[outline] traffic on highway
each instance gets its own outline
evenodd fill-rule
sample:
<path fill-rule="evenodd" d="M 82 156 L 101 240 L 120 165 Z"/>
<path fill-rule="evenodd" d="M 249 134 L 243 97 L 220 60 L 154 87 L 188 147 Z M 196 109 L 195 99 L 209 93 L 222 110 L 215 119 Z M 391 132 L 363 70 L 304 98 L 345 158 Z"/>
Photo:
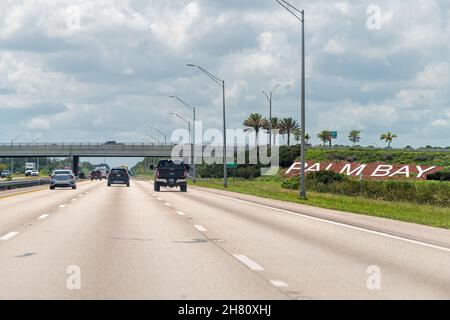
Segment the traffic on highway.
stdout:
<path fill-rule="evenodd" d="M 386 317 L 386 309 L 371 301 L 414 300 L 402 312 L 420 307 L 420 300 L 450 302 L 450 5 L 447 0 L 372 1 L 320 0 L 258 0 L 236 1 L 176 0 L 41 1 L 1 1 L 0 30 L 0 301 L 63 300 L 71 302 L 63 312 L 80 313 L 73 301 L 110 301 L 102 307 L 117 315 L 120 307 L 128 318 L 141 304 L 145 316 L 168 319 L 284 319 L 321 316 L 327 310 L 333 318 L 352 315 Z M 9 313 L 2 308 L 4 318 L 23 316 L 21 311 L 65 317 L 50 307 L 19 307 Z M 361 313 L 356 311 L 354 301 L 370 301 Z M 128 300 L 139 300 L 145 303 L 125 306 Z M 435 306 L 423 310 L 444 310 Z"/>
<path fill-rule="evenodd" d="M 50 192 L 45 188 L 26 189 L 0 195 L 0 266 L 0 299 L 11 299 L 262 299 L 447 299 L 450 295 L 448 267 L 450 263 L 450 241 L 448 231 L 396 222 L 385 225 L 382 220 L 340 214 L 327 210 L 298 207 L 297 205 L 192 186 L 187 194 L 170 191 L 177 183 L 185 186 L 186 168 L 183 163 L 165 160 L 158 163 L 155 181 L 130 177 L 126 168 L 112 168 L 106 182 L 99 180 L 76 180 L 70 170 L 55 170 L 51 177 Z"/>

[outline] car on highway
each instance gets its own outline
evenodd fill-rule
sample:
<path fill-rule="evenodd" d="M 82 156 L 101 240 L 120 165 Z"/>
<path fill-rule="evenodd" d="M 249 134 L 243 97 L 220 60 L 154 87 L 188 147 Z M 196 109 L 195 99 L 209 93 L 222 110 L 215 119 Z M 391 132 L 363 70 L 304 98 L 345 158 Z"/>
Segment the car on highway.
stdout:
<path fill-rule="evenodd" d="M 107 182 L 107 186 L 109 187 L 116 184 L 125 185 L 130 188 L 130 179 L 131 181 L 130 175 L 127 169 L 122 167 L 120 168 L 112 168 L 108 176 Z"/>
<path fill-rule="evenodd" d="M 91 181 L 96 180 L 102 180 L 103 178 L 102 172 L 99 170 L 94 170 L 90 172 L 90 177 Z"/>
<path fill-rule="evenodd" d="M 2 178 L 6 178 L 12 175 L 11 171 L 9 170 L 3 170 L 1 173 L 0 177 Z"/>
<path fill-rule="evenodd" d="M 109 170 L 105 167 L 98 167 L 93 170 L 93 171 L 100 172 L 101 176 L 101 179 L 105 179 L 105 180 L 107 179 L 109 174 Z"/>
<path fill-rule="evenodd" d="M 167 187 L 172 188 L 179 187 L 181 192 L 187 192 L 187 185 L 188 173 L 189 169 L 183 161 L 165 160 L 161 160 L 158 164 L 156 168 L 154 184 L 154 190 L 159 193 L 161 187 Z"/>
<path fill-rule="evenodd" d="M 37 170 L 32 170 L 30 174 L 31 177 L 39 177 L 39 171 Z"/>
<path fill-rule="evenodd" d="M 55 170 L 51 176 L 50 177 L 50 190 L 54 190 L 57 188 L 72 188 L 73 190 L 77 189 L 76 180 L 75 176 L 71 170 Z"/>

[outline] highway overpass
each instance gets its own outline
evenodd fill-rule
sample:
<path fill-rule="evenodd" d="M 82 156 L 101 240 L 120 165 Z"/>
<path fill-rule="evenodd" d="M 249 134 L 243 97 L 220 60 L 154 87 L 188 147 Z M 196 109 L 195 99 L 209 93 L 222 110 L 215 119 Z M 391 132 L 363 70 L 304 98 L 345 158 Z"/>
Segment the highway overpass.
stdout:
<path fill-rule="evenodd" d="M 175 145 L 147 144 L 132 143 L 130 144 L 113 144 L 91 143 L 50 143 L 28 144 L 9 144 L 5 143 L 0 145 L 0 158 L 31 158 L 40 157 L 44 158 L 49 157 L 65 157 L 72 158 L 73 162 L 73 170 L 77 175 L 79 160 L 82 157 L 143 157 L 166 158 L 171 158 L 172 152 Z"/>
<path fill-rule="evenodd" d="M 58 144 L 52 143 L 45 143 L 43 144 L 0 144 L 0 157 L 6 158 L 15 157 L 70 157 L 74 156 L 83 157 L 170 157 L 173 149 L 175 145 L 141 144 L 134 143 L 132 144 L 112 144 L 90 143 L 62 143 Z"/>
<path fill-rule="evenodd" d="M 79 159 L 83 157 L 86 158 L 102 158 L 106 157 L 123 158 L 129 157 L 136 158 L 172 158 L 172 151 L 179 145 L 171 144 L 156 144 L 134 143 L 123 144 L 119 143 L 114 144 L 96 143 L 49 143 L 27 144 L 22 144 L 0 143 L 0 158 L 37 158 L 66 157 L 72 159 L 72 168 L 74 173 L 78 174 Z M 211 157 L 203 157 L 203 161 L 213 162 L 217 160 L 213 151 Z M 236 146 L 229 145 L 227 152 L 233 154 L 232 150 L 236 151 Z M 190 159 L 188 155 L 184 160 L 190 163 Z M 207 145 L 203 145 L 200 150 L 204 151 Z M 221 151 L 223 146 L 215 146 Z M 218 154 L 218 159 L 222 161 L 222 156 Z M 247 149 L 246 147 L 238 147 L 237 149 Z"/>

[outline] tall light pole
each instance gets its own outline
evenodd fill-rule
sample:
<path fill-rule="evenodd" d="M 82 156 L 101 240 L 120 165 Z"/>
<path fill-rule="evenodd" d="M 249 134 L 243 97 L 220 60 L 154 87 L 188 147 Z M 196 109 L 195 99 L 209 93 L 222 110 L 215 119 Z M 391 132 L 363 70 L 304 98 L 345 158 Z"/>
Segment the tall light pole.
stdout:
<path fill-rule="evenodd" d="M 29 133 L 24 132 L 22 133 L 21 133 L 14 137 L 11 142 L 11 147 L 13 147 L 15 142 L 16 141 L 22 137 L 26 136 Z M 11 174 L 14 174 L 14 161 L 13 163 L 14 158 L 12 156 L 11 159 Z"/>
<path fill-rule="evenodd" d="M 158 146 L 160 143 L 159 139 L 155 138 L 154 136 L 150 134 L 146 134 L 146 136 L 150 137 L 152 139 L 156 142 L 157 142 Z M 150 141 L 151 140 L 145 139 L 146 141 Z"/>
<path fill-rule="evenodd" d="M 215 82 L 220 86 L 222 87 L 223 95 L 223 156 L 224 178 L 224 187 L 228 189 L 228 184 L 227 161 L 227 146 L 226 119 L 226 105 L 225 84 L 225 80 L 222 80 L 205 69 L 198 65 L 190 64 L 186 65 L 190 67 L 195 67 L 197 68 L 204 73 Z"/>
<path fill-rule="evenodd" d="M 179 114 L 175 113 L 169 113 L 172 115 L 177 117 L 188 124 L 189 134 L 189 143 L 191 146 L 191 121 L 187 119 Z"/>
<path fill-rule="evenodd" d="M 273 94 L 280 85 L 281 84 L 277 84 L 270 92 L 268 95 L 266 91 L 261 92 L 265 95 L 269 102 L 269 142 L 270 148 L 272 145 L 272 110 Z"/>
<path fill-rule="evenodd" d="M 167 135 L 163 132 L 157 128 L 155 127 L 150 127 L 150 129 L 152 129 L 159 133 L 163 138 L 164 136 L 165 145 L 167 145 Z"/>
<path fill-rule="evenodd" d="M 289 12 L 297 19 L 301 22 L 302 26 L 302 52 L 301 83 L 302 83 L 301 88 L 301 163 L 300 194 L 300 198 L 305 199 L 307 198 L 305 183 L 306 177 L 305 170 L 306 172 L 306 159 L 305 155 L 306 149 L 306 141 L 305 137 L 306 131 L 306 117 L 305 102 L 306 98 L 305 87 L 305 35 L 305 14 L 304 10 L 300 10 L 290 4 L 284 0 L 275 0 L 284 8 Z"/>
<path fill-rule="evenodd" d="M 169 97 L 177 100 L 183 104 L 186 108 L 190 109 L 193 113 L 193 134 L 192 132 L 193 140 L 193 150 L 191 150 L 192 154 L 193 164 L 193 173 L 194 177 L 193 180 L 195 184 L 196 182 L 196 154 L 195 156 L 196 150 L 196 107 L 194 107 L 184 101 L 178 97 L 176 96 L 169 96 Z"/>

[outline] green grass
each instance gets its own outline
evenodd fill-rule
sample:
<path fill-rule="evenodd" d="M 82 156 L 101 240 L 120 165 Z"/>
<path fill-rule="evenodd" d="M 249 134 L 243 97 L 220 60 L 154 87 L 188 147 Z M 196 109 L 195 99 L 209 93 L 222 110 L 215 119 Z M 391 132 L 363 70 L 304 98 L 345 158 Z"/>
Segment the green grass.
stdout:
<path fill-rule="evenodd" d="M 255 180 L 237 180 L 234 182 L 230 178 L 228 191 L 230 191 L 272 199 L 314 206 L 317 207 L 342 211 L 364 215 L 373 216 L 414 223 L 436 227 L 450 229 L 450 208 L 417 204 L 402 202 L 391 202 L 374 200 L 356 197 L 317 193 L 310 192 L 308 195 L 308 200 L 300 200 L 298 196 L 298 191 L 287 190 L 282 188 L 279 179 L 275 178 L 262 178 Z M 197 182 L 197 186 L 224 190 L 222 179 L 211 179 L 211 180 Z"/>
<path fill-rule="evenodd" d="M 338 161 L 346 161 L 350 159 L 355 162 L 369 163 L 372 162 L 384 162 L 394 164 L 410 164 L 436 166 L 450 167 L 450 152 L 434 152 L 418 151 L 396 150 L 375 150 L 364 148 L 346 148 L 338 149 L 314 148 L 307 150 L 306 156 L 308 160 L 323 162 L 330 161 L 334 162 Z"/>

